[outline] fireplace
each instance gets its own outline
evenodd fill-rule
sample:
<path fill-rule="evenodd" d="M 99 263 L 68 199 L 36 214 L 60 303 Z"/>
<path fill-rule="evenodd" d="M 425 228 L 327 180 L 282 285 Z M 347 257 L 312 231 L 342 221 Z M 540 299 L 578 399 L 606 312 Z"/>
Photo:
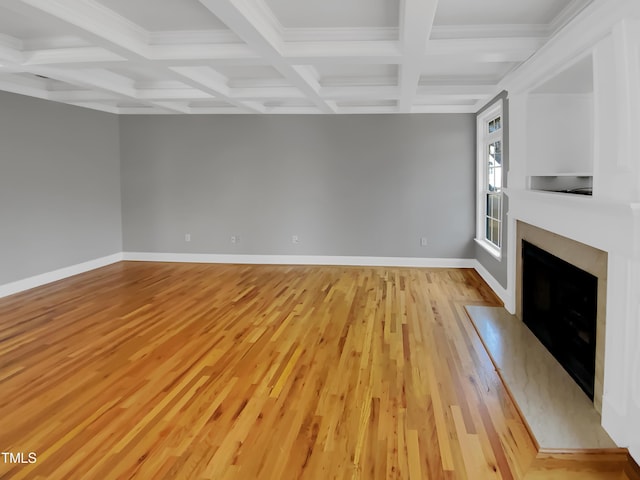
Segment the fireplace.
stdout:
<path fill-rule="evenodd" d="M 601 412 L 603 395 L 608 271 L 608 254 L 604 251 L 522 221 L 517 220 L 515 249 L 516 273 L 515 282 L 516 316 L 525 323 L 557 359 L 593 401 L 596 411 Z M 585 280 L 587 289 L 592 289 L 595 281 L 595 297 L 587 301 L 580 299 L 572 310 L 564 308 L 577 294 L 573 287 L 580 281 L 574 275 L 581 277 L 580 271 L 589 275 L 590 280 Z M 577 312 L 584 317 L 585 304 L 595 309 L 595 326 L 585 327 L 586 318 L 578 318 Z M 524 262 L 534 260 L 535 277 L 525 285 Z M 556 269 L 565 267 L 568 263 L 569 278 L 561 280 Z M 532 322 L 528 314 L 525 322 L 524 303 L 535 311 Z M 570 342 L 574 343 L 574 357 L 567 359 Z M 569 330 L 580 325 L 577 332 L 573 332 L 573 340 L 568 340 Z M 542 280 L 545 269 L 550 269 L 553 274 L 547 276 L 548 280 Z M 537 318 L 542 325 L 532 326 Z M 582 366 L 571 370 L 580 361 Z M 585 354 L 585 342 L 590 352 Z M 566 292 L 558 292 L 566 287 Z M 585 377 L 583 369 L 588 371 Z M 542 331 L 546 326 L 547 332 Z"/>
<path fill-rule="evenodd" d="M 593 401 L 594 393 L 597 322 L 597 302 L 598 280 L 595 276 L 548 252 L 524 240 L 522 240 L 522 272 L 523 276 L 522 309 L 522 320 L 589 397 Z"/>

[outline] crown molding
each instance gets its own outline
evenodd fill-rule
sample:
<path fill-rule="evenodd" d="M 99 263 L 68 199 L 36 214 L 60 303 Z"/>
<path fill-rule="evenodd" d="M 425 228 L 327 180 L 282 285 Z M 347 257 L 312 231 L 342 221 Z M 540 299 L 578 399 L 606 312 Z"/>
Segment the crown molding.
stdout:
<path fill-rule="evenodd" d="M 572 63 L 579 57 L 590 51 L 597 42 L 612 32 L 614 25 L 620 22 L 628 15 L 640 16 L 640 3 L 636 0 L 600 0 L 592 3 L 571 19 L 567 25 L 555 34 L 524 63 L 505 76 L 498 84 L 495 93 L 505 90 L 515 93 L 526 91 L 542 81 L 546 77 Z"/>
<path fill-rule="evenodd" d="M 26 39 L 21 42 L 23 50 L 35 50 L 54 49 L 65 48 L 90 47 L 93 45 L 82 38 L 72 35 L 59 35 L 53 36 L 37 37 Z"/>
<path fill-rule="evenodd" d="M 572 0 L 553 20 L 549 25 L 549 36 L 551 36 L 559 31 L 564 27 L 583 10 L 591 4 L 594 0 Z"/>

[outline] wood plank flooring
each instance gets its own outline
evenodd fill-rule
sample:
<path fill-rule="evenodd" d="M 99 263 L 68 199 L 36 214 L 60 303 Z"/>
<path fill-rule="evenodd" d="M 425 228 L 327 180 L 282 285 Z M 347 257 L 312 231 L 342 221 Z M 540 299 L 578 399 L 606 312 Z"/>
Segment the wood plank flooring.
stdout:
<path fill-rule="evenodd" d="M 0 479 L 255 479 L 522 479 L 536 457 L 536 447 L 463 309 L 465 304 L 496 305 L 498 300 L 473 270 L 339 267 L 172 264 L 123 262 L 0 300 L 0 449 L 4 452 L 36 452 L 36 463 L 14 464 L 0 461 Z"/>

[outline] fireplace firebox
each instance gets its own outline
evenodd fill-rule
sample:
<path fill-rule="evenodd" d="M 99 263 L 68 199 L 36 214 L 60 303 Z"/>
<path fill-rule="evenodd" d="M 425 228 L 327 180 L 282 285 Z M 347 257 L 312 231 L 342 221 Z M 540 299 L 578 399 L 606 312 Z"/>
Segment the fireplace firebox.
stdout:
<path fill-rule="evenodd" d="M 597 301 L 598 279 L 589 273 L 567 262 L 524 240 L 522 240 L 522 266 L 523 278 L 522 309 L 523 321 L 571 376 L 592 401 L 594 397 L 594 380 L 595 374 Z"/>

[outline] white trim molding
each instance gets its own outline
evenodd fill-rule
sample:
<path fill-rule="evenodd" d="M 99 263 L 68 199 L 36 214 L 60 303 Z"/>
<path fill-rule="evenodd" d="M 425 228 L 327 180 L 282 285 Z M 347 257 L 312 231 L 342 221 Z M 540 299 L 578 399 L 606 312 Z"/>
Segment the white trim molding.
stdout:
<path fill-rule="evenodd" d="M 144 252 L 124 252 L 123 261 L 198 263 L 251 264 L 290 265 L 317 265 L 403 267 L 426 268 L 473 268 L 501 300 L 510 313 L 515 313 L 515 305 L 512 294 L 506 289 L 475 259 L 451 258 L 386 257 L 358 256 L 285 255 L 257 255 L 213 254 L 169 253 Z"/>
<path fill-rule="evenodd" d="M 0 298 L 4 297 L 63 279 L 121 261 L 123 260 L 123 254 L 120 252 L 114 254 L 98 258 L 81 263 L 65 267 L 30 277 L 5 284 L 0 285 Z"/>
<path fill-rule="evenodd" d="M 217 254 L 166 253 L 144 252 L 121 252 L 16 281 L 0 286 L 0 298 L 4 297 L 122 261 L 167 262 L 188 263 L 253 264 L 286 265 L 320 265 L 353 266 L 405 267 L 424 268 L 473 268 L 504 303 L 508 311 L 513 311 L 509 307 L 511 296 L 485 268 L 475 259 L 453 258 L 384 257 L 360 256 L 281 255 L 251 255 Z"/>
<path fill-rule="evenodd" d="M 513 296 L 508 288 L 506 289 L 498 282 L 480 262 L 476 260 L 473 267 L 482 278 L 500 299 L 503 303 L 505 308 L 509 313 L 514 314 L 515 312 L 515 302 Z"/>
<path fill-rule="evenodd" d="M 442 258 L 391 257 L 353 256 L 290 255 L 208 254 L 152 252 L 125 252 L 122 260 L 129 261 L 169 262 L 198 263 L 256 264 L 305 265 L 367 266 L 412 267 L 443 268 L 476 268 L 476 259 Z"/>
<path fill-rule="evenodd" d="M 504 146 L 504 137 L 503 133 L 504 125 L 504 100 L 500 98 L 476 117 L 476 231 L 475 242 L 500 261 L 502 257 L 502 240 L 504 228 L 504 217 L 503 212 L 504 196 L 503 192 L 504 178 L 504 169 L 500 168 L 500 176 L 499 191 L 490 191 L 488 181 L 489 158 L 488 147 L 499 143 Z M 486 198 L 487 194 L 499 194 L 498 244 L 494 243 L 487 238 L 487 219 L 497 219 L 488 206 Z M 496 118 L 501 119 L 502 126 L 491 133 L 489 129 L 489 123 Z M 500 155 L 504 155 L 503 151 Z M 503 163 L 501 159 L 501 167 Z"/>

